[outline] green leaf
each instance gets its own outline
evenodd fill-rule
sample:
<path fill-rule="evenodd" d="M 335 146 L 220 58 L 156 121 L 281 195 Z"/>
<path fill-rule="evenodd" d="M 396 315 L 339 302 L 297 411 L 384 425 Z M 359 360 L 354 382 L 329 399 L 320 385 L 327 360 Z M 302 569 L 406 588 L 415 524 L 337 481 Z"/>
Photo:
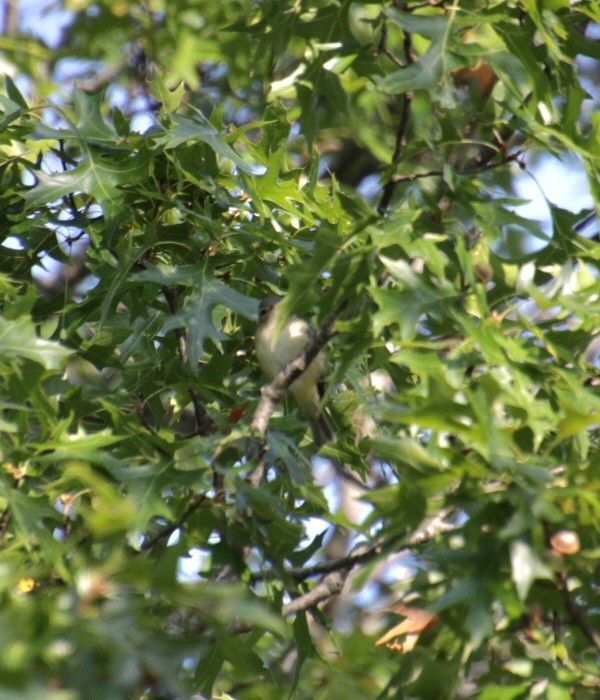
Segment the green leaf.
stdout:
<path fill-rule="evenodd" d="M 430 88 L 435 85 L 450 72 L 466 64 L 465 60 L 453 52 L 452 32 L 456 17 L 455 7 L 451 9 L 447 16 L 424 16 L 416 14 L 401 12 L 389 7 L 384 13 L 407 32 L 420 34 L 432 38 L 432 43 L 424 54 L 417 61 L 389 74 L 378 82 L 382 89 L 393 94 L 401 94 L 412 90 Z"/>
<path fill-rule="evenodd" d="M 23 109 L 27 109 L 28 105 L 26 101 L 10 76 L 6 75 L 4 79 L 7 92 L 8 96 L 12 101 L 14 103 Z"/>
<path fill-rule="evenodd" d="M 41 365 L 48 370 L 57 370 L 63 367 L 67 357 L 73 352 L 56 342 L 43 339 L 36 334 L 35 326 L 27 319 L 9 320 L 0 317 L 0 360 L 7 362 L 12 362 L 19 359 L 28 359 Z"/>
<path fill-rule="evenodd" d="M 139 181 L 147 172 L 150 157 L 147 152 L 130 153 L 122 152 L 118 158 L 116 154 L 108 154 L 84 144 L 82 148 L 82 159 L 75 168 L 50 174 L 40 171 L 36 173 L 37 184 L 23 194 L 27 207 L 30 211 L 42 206 L 53 204 L 62 197 L 81 192 L 94 196 L 105 212 L 114 215 L 117 209 L 117 204 L 123 198 L 122 187 L 132 185 Z"/>
<path fill-rule="evenodd" d="M 255 166 L 246 162 L 229 144 L 216 128 L 201 115 L 197 113 L 192 117 L 176 114 L 170 114 L 171 123 L 163 129 L 163 133 L 153 136 L 156 143 L 168 149 L 173 149 L 185 143 L 199 141 L 208 145 L 215 153 L 232 162 L 240 171 L 250 175 L 255 174 L 256 170 Z"/>
<path fill-rule="evenodd" d="M 437 472 L 447 467 L 443 460 L 441 460 L 433 455 L 415 439 L 406 437 L 407 438 L 375 438 L 370 441 L 371 448 L 375 454 L 382 459 L 401 465 L 405 468 L 423 473 Z"/>
<path fill-rule="evenodd" d="M 149 84 L 153 95 L 161 105 L 161 109 L 164 114 L 174 112 L 179 108 L 185 92 L 185 87 L 182 81 L 173 89 L 169 89 L 164 79 L 157 70 L 153 70 L 152 74 L 149 80 Z"/>
<path fill-rule="evenodd" d="M 417 333 L 417 325 L 423 315 L 431 314 L 435 316 L 449 313 L 449 301 L 457 295 L 451 288 L 437 288 L 431 285 L 420 276 L 415 274 L 404 261 L 388 261 L 382 258 L 388 269 L 392 270 L 397 282 L 397 289 L 391 288 L 387 289 L 373 288 L 369 291 L 379 309 L 373 316 L 374 331 L 377 335 L 385 327 L 398 325 L 400 329 L 400 335 L 403 340 L 412 340 Z"/>
<path fill-rule="evenodd" d="M 522 683 L 517 685 L 503 685 L 501 686 L 493 684 L 487 685 L 478 696 L 478 700 L 517 700 L 524 697 L 530 687 L 528 683 Z"/>
<path fill-rule="evenodd" d="M 421 490 L 415 485 L 403 480 L 401 484 L 376 489 L 363 496 L 363 500 L 373 505 L 374 511 L 371 517 L 365 522 L 366 526 L 371 522 L 389 519 L 389 525 L 385 525 L 393 532 L 402 532 L 407 534 L 423 521 L 426 511 L 426 500 Z"/>
<path fill-rule="evenodd" d="M 528 79 L 532 82 L 536 98 L 546 100 L 551 93 L 550 83 L 535 53 L 534 34 L 534 28 L 531 24 L 521 25 L 511 22 L 500 22 L 495 26 L 510 50 L 512 55 L 518 58 L 526 69 Z"/>
<path fill-rule="evenodd" d="M 470 643 L 474 649 L 478 649 L 493 632 L 494 626 L 494 621 L 490 607 L 490 597 L 483 585 L 480 585 L 479 589 L 475 591 L 468 603 L 468 611 L 465 621 L 465 626 L 470 635 Z M 479 583 L 483 584 L 483 580 Z"/>
<path fill-rule="evenodd" d="M 36 496 L 8 485 L 4 480 L 0 480 L 0 496 L 8 505 L 8 509 L 14 521 L 16 532 L 22 546 L 28 552 L 41 545 L 50 551 L 59 547 L 58 542 L 52 542 L 51 528 L 46 523 L 54 523 L 57 527 L 61 522 L 61 515 L 48 502 L 45 496 Z"/>
<path fill-rule="evenodd" d="M 553 576 L 552 572 L 538 557 L 531 547 L 531 546 L 522 540 L 516 540 L 510 543 L 510 554 L 512 577 L 518 592 L 520 598 L 525 599 L 534 581 L 540 579 L 552 580 Z"/>
<path fill-rule="evenodd" d="M 216 306 L 222 305 L 254 321 L 257 315 L 258 303 L 216 279 L 206 270 L 186 269 L 179 268 L 171 278 L 169 268 L 158 266 L 143 273 L 135 274 L 133 279 L 151 279 L 156 282 L 161 279 L 168 284 L 175 282 L 179 279 L 190 279 L 189 275 L 198 280 L 193 293 L 186 299 L 182 309 L 175 314 L 167 317 L 162 330 L 167 332 L 177 328 L 186 328 L 188 359 L 193 372 L 197 371 L 197 364 L 204 354 L 205 344 L 209 338 L 216 342 L 226 339 L 212 313 Z"/>
<path fill-rule="evenodd" d="M 103 94 L 99 92 L 92 94 L 87 93 L 76 87 L 73 92 L 73 101 L 77 118 L 76 129 L 80 138 L 90 144 L 103 144 L 110 145 L 114 144 L 117 139 L 117 133 L 103 119 L 101 115 L 101 108 L 103 101 Z"/>
<path fill-rule="evenodd" d="M 284 171 L 285 150 L 281 148 L 271 154 L 262 163 L 266 170 L 260 177 L 253 181 L 246 180 L 249 191 L 252 195 L 253 201 L 262 215 L 269 218 L 273 217 L 273 209 L 267 203 L 276 205 L 279 209 L 295 216 L 300 216 L 304 224 L 310 226 L 316 224 L 315 219 L 311 211 L 314 207 L 306 206 L 306 199 L 295 177 L 292 176 Z"/>
<path fill-rule="evenodd" d="M 523 6 L 543 38 L 553 57 L 559 61 L 569 62 L 570 58 L 563 52 L 561 44 L 565 37 L 556 34 L 557 30 L 562 33 L 563 31 L 560 23 L 548 21 L 552 16 L 551 12 L 540 12 L 538 4 L 533 0 L 523 0 Z"/>
<path fill-rule="evenodd" d="M 317 656 L 317 651 L 312 640 L 307 621 L 305 612 L 300 612 L 295 616 L 293 624 L 294 637 L 298 654 L 294 667 L 292 682 L 292 690 L 296 688 L 300 679 L 301 669 L 307 659 Z"/>
<path fill-rule="evenodd" d="M 382 89 L 391 94 L 402 94 L 413 90 L 429 88 L 436 84 L 450 71 L 462 66 L 466 63 L 446 50 L 444 44 L 440 41 L 433 44 L 429 50 L 415 63 L 394 72 L 379 81 L 379 85 Z"/>
<path fill-rule="evenodd" d="M 213 616 L 218 615 L 221 620 L 228 622 L 239 620 L 251 625 L 256 625 L 275 634 L 281 635 L 285 633 L 285 625 L 280 615 L 276 614 L 259 599 L 251 595 L 241 584 L 210 583 L 206 582 L 198 585 L 192 584 L 180 584 L 165 592 L 170 598 L 180 604 L 188 606 Z"/>

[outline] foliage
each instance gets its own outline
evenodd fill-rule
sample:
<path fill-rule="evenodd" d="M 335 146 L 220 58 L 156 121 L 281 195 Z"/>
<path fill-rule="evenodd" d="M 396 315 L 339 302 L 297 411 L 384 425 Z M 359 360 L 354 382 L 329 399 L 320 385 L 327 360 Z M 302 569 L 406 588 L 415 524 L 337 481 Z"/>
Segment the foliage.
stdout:
<path fill-rule="evenodd" d="M 548 201 L 549 224 L 524 217 L 511 185 L 516 171 L 534 172 L 537 157 L 575 153 L 598 199 L 600 120 L 580 80 L 581 56 L 598 61 L 598 7 L 587 0 L 411 2 L 250 0 L 125 3 L 120 0 L 64 2 L 68 20 L 55 50 L 24 34 L 5 32 L 1 45 L 8 74 L 0 97 L 1 299 L 0 535 L 0 698 L 108 698 L 377 698 L 592 698 L 598 695 L 600 469 L 593 337 L 599 332 L 598 241 L 580 225 L 593 210 L 572 213 Z M 252 344 L 259 298 L 285 291 L 285 308 L 320 323 L 336 319 L 329 350 L 329 406 L 339 439 L 316 454 L 303 418 L 286 398 L 270 419 L 264 458 L 249 449 L 262 383 Z M 363 516 L 337 506 L 334 492 L 342 502 L 358 492 Z M 60 81 L 68 64 L 86 72 L 75 87 Z M 263 458 L 267 470 L 258 489 L 248 476 Z M 414 637 L 386 645 L 391 628 Z M 328 466 L 337 474 L 327 490 L 321 483 Z"/>

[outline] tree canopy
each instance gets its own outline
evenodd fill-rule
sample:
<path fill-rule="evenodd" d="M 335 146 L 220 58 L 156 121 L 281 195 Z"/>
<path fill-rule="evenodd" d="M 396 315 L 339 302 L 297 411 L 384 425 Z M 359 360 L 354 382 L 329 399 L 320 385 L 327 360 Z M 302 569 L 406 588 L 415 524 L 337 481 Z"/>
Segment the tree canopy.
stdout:
<path fill-rule="evenodd" d="M 600 694 L 600 472 L 598 410 L 600 127 L 600 9 L 589 0 L 387 0 L 170 0 L 63 0 L 35 19 L 13 0 L 5 0 L 0 52 L 4 82 L 0 95 L 0 402 L 0 699 L 49 700 L 231 698 L 235 700 L 421 698 L 591 700 Z M 283 314 L 308 318 L 318 331 L 297 364 L 267 386 L 253 353 L 258 301 L 281 293 Z M 328 356 L 326 405 L 338 439 L 318 449 L 286 387 L 323 346 Z M 547 193 L 556 181 L 575 201 L 556 201 Z M 539 192 L 531 205 L 518 185 L 525 180 Z"/>

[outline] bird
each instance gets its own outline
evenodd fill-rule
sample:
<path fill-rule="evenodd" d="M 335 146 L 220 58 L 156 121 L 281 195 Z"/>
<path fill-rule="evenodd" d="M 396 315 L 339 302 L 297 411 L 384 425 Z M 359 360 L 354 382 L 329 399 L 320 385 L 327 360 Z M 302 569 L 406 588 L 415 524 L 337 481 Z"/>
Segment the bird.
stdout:
<path fill-rule="evenodd" d="M 270 381 L 302 352 L 315 333 L 314 329 L 304 320 L 293 315 L 289 317 L 281 328 L 279 328 L 277 306 L 282 299 L 280 295 L 272 295 L 262 300 L 259 305 L 259 317 L 255 340 L 256 355 L 260 366 L 266 378 Z M 315 444 L 319 447 L 329 442 L 334 442 L 336 437 L 322 406 L 321 402 L 324 392 L 325 355 L 322 349 L 302 374 L 290 384 L 289 390 L 310 423 Z"/>

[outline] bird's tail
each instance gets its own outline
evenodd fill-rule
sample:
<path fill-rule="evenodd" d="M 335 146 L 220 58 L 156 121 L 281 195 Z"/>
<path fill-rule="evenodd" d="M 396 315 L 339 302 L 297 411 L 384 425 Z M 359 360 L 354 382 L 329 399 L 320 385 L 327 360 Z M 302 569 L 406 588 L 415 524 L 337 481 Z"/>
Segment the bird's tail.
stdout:
<path fill-rule="evenodd" d="M 336 436 L 326 415 L 322 411 L 314 417 L 309 418 L 315 444 L 319 447 L 330 442 L 335 442 Z"/>

